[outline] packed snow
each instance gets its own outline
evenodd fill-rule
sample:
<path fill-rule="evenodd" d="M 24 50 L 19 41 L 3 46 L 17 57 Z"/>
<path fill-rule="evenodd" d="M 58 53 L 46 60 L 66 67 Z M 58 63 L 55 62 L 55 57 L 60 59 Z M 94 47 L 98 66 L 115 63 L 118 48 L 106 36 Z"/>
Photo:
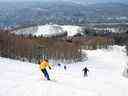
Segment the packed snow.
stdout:
<path fill-rule="evenodd" d="M 17 29 L 18 30 L 14 30 L 10 33 L 14 33 L 18 35 L 30 35 L 30 34 L 34 36 L 39 36 L 48 37 L 57 36 L 60 35 L 58 36 L 65 34 L 68 36 L 72 36 L 76 35 L 76 34 L 81 32 L 82 31 L 82 27 L 78 26 L 68 25 L 61 25 L 51 24 L 47 24 L 45 25 L 33 26 L 25 28 Z"/>
<path fill-rule="evenodd" d="M 60 26 L 62 25 L 57 25 L 55 24 L 51 25 L 45 24 L 47 25 L 42 25 L 38 26 L 38 28 L 37 32 L 36 32 L 32 35 L 41 36 L 41 35 L 45 37 L 50 37 L 50 36 L 62 34 L 67 33 L 68 36 L 72 36 L 80 32 L 81 32 L 82 28 L 80 26 L 66 25 Z"/>
<path fill-rule="evenodd" d="M 30 63 L 18 61 L 19 60 L 13 60 L 5 58 L 0 57 L 0 96 L 128 96 L 128 79 L 124 77 L 122 75 L 124 67 L 128 61 L 127 62 L 128 57 L 126 56 L 124 47 L 116 46 L 112 47 L 108 49 L 88 50 L 84 50 L 81 52 L 86 52 L 88 59 L 87 61 L 71 64 L 67 64 L 67 70 L 63 70 L 65 69 L 63 68 L 65 64 L 62 61 L 60 67 L 56 65 L 54 66 L 52 70 L 48 70 L 50 77 L 53 81 L 49 81 L 41 79 L 41 75 L 42 75 L 38 65 Z M 88 77 L 83 77 L 82 69 L 86 66 L 87 66 L 89 70 Z M 54 62 L 50 61 L 51 65 Z"/>
<path fill-rule="evenodd" d="M 67 32 L 68 34 L 68 36 L 72 36 L 76 35 L 76 34 L 81 32 L 82 31 L 82 27 L 78 26 L 68 25 L 63 25 L 65 26 L 61 26 L 63 30 Z"/>
<path fill-rule="evenodd" d="M 43 26 L 38 26 L 38 28 L 37 32 L 36 32 L 33 34 L 37 36 L 41 36 L 41 35 L 45 37 L 49 37 L 53 35 L 56 35 L 65 33 L 65 31 L 60 27 L 62 26 L 56 25 L 41 25 Z"/>

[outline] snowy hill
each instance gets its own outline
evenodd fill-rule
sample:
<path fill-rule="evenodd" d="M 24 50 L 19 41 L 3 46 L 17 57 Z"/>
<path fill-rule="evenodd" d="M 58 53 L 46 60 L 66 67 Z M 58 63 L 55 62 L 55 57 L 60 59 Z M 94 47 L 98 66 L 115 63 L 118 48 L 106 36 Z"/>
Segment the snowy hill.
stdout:
<path fill-rule="evenodd" d="M 56 25 L 41 25 L 43 26 L 38 26 L 38 28 L 37 33 L 36 31 L 33 35 L 39 36 L 43 35 L 41 36 L 48 37 L 56 35 L 64 34 L 66 32 L 60 27 L 62 26 Z"/>
<path fill-rule="evenodd" d="M 47 37 L 64 35 L 67 34 L 67 36 L 72 36 L 80 32 L 81 32 L 82 28 L 80 26 L 66 25 L 61 26 L 63 25 L 58 25 L 54 24 L 50 25 L 46 24 L 46 25 L 33 26 L 24 28 L 17 29 L 12 31 L 12 33 L 14 33 L 18 35 L 22 35 L 20 34 L 24 35 L 28 35 L 31 34 L 35 36 L 42 36 Z"/>
<path fill-rule="evenodd" d="M 54 25 L 44 25 L 38 26 L 38 28 L 37 33 L 36 31 L 33 35 L 39 36 L 42 35 L 45 37 L 48 37 L 56 35 L 63 34 L 67 32 L 68 37 L 69 36 L 71 36 L 75 35 L 75 34 L 80 32 L 81 31 L 81 27 L 77 26 L 70 25 L 66 25 L 60 26 L 62 25 L 58 25 L 52 24 Z"/>
<path fill-rule="evenodd" d="M 111 47 L 109 50 L 103 49 L 104 50 L 99 50 L 89 51 L 91 50 L 86 51 L 86 52 L 88 56 L 88 61 L 82 62 L 77 63 L 79 64 L 69 64 L 68 63 L 66 72 L 63 68 L 63 64 L 61 67 L 55 66 L 52 70 L 48 70 L 51 78 L 57 80 L 55 81 L 50 81 L 42 80 L 40 79 L 41 75 L 41 73 L 38 65 L 33 64 L 25 62 L 22 62 L 15 60 L 8 59 L 0 57 L 0 96 L 128 96 L 128 79 L 123 77 L 122 78 L 122 74 L 123 68 L 127 61 L 127 57 L 124 52 L 124 47 L 114 46 L 115 47 Z M 88 77 L 83 78 L 82 70 L 86 65 L 89 69 L 89 72 Z M 51 60 L 50 63 L 54 63 Z M 85 52 L 84 49 L 83 52 Z"/>
<path fill-rule="evenodd" d="M 82 31 L 82 27 L 78 26 L 69 25 L 65 25 L 60 27 L 64 28 L 62 29 L 68 33 L 68 36 L 72 36 Z"/>

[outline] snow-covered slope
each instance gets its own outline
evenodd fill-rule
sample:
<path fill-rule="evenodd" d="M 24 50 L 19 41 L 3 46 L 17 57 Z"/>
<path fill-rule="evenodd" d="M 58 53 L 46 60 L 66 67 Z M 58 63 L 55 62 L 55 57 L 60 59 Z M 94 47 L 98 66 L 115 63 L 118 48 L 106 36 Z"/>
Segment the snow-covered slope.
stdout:
<path fill-rule="evenodd" d="M 126 63 L 128 58 L 125 54 L 124 51 L 124 47 L 115 46 L 107 50 L 99 50 L 89 51 L 91 50 L 86 51 L 86 52 L 88 56 L 88 61 L 82 62 L 77 63 L 79 64 L 69 64 L 68 63 L 67 68 L 66 72 L 63 68 L 63 62 L 61 67 L 55 66 L 52 70 L 48 70 L 50 74 L 50 78 L 57 80 L 55 81 L 50 81 L 42 80 L 40 79 L 41 75 L 41 73 L 38 65 L 33 64 L 25 62 L 22 62 L 14 60 L 2 58 L 0 58 L 0 96 L 128 96 L 128 79 L 123 77 L 122 78 L 122 73 L 123 67 Z M 86 66 L 89 68 L 89 72 L 88 77 L 83 78 L 82 69 Z M 85 52 L 84 49 L 83 52 Z"/>
<path fill-rule="evenodd" d="M 12 31 L 11 33 L 14 33 L 18 35 L 31 35 L 29 34 L 36 36 L 42 36 L 47 37 L 56 36 L 60 35 L 58 36 L 63 35 L 72 36 L 80 32 L 81 32 L 82 28 L 80 26 L 66 25 L 62 25 L 64 26 L 60 25 L 53 24 L 51 25 L 47 24 L 45 25 L 33 26 L 24 28 L 20 28 Z"/>
<path fill-rule="evenodd" d="M 57 25 L 41 25 L 43 26 L 38 26 L 38 28 L 37 32 L 36 32 L 33 34 L 37 36 L 41 36 L 41 35 L 45 37 L 48 37 L 58 35 L 65 33 L 65 32 L 62 28 L 61 26 Z"/>
<path fill-rule="evenodd" d="M 36 31 L 33 35 L 39 36 L 43 35 L 41 36 L 47 37 L 56 35 L 63 34 L 67 32 L 68 37 L 69 36 L 71 36 L 75 35 L 75 34 L 80 32 L 81 31 L 81 27 L 77 26 L 70 25 L 66 25 L 60 26 L 62 25 L 58 25 L 52 24 L 54 25 L 44 25 L 38 26 L 38 28 L 37 33 Z"/>
<path fill-rule="evenodd" d="M 78 26 L 68 25 L 63 25 L 65 26 L 60 26 L 62 27 L 64 31 L 68 32 L 68 36 L 72 36 L 82 31 L 82 27 Z"/>

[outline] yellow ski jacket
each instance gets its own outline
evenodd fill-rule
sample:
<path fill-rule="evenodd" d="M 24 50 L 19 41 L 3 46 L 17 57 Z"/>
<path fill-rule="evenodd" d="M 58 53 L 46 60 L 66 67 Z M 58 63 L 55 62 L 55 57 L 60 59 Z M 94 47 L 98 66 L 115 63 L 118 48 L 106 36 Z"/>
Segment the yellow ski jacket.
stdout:
<path fill-rule="evenodd" d="M 46 67 L 51 68 L 51 66 L 48 62 L 44 61 L 40 63 L 42 64 L 38 65 L 40 66 L 40 69 L 45 69 L 48 68 Z"/>

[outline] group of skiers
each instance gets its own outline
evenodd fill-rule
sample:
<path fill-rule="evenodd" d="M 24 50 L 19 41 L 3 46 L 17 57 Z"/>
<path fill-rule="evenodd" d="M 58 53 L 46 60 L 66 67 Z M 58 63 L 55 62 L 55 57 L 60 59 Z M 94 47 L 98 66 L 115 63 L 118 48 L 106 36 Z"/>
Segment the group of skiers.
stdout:
<path fill-rule="evenodd" d="M 50 64 L 49 63 L 48 59 L 43 59 L 45 60 L 40 60 L 38 61 L 39 67 L 42 72 L 44 76 L 47 80 L 51 80 L 50 79 L 47 69 L 48 67 L 51 71 L 51 68 L 54 66 Z M 84 77 L 88 76 L 87 75 L 88 70 L 89 71 L 87 67 L 86 67 L 82 70 L 84 73 Z M 65 64 L 64 67 L 65 71 L 67 68 L 67 66 Z M 61 64 L 58 64 L 58 66 L 61 66 Z"/>

